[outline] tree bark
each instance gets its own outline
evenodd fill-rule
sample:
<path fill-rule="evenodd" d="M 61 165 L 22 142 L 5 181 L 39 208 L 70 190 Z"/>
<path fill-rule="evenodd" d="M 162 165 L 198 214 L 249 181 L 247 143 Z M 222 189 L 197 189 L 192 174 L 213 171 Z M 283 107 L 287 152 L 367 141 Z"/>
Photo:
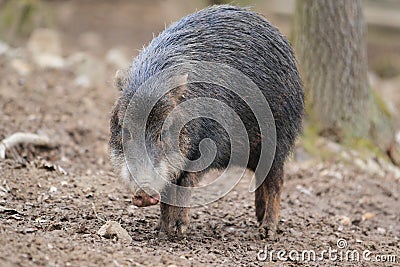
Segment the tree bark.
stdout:
<path fill-rule="evenodd" d="M 370 120 L 369 116 L 371 99 L 371 93 L 368 85 L 366 45 L 364 36 L 366 28 L 362 11 L 362 0 L 297 0 L 295 19 L 295 34 L 294 42 L 305 87 L 306 97 L 308 102 L 307 111 L 312 119 L 315 119 L 322 134 L 336 137 L 340 140 L 350 135 L 364 137 L 368 136 Z"/>
<path fill-rule="evenodd" d="M 209 1 L 209 5 L 219 5 L 228 3 L 225 1 L 227 0 L 209 0 L 208 3 Z"/>

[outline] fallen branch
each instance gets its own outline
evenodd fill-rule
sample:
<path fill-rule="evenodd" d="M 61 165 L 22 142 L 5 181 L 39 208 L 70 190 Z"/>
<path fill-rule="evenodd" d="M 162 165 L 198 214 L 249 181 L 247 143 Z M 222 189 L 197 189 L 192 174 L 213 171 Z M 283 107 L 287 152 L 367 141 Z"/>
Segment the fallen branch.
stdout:
<path fill-rule="evenodd" d="M 0 159 L 5 159 L 6 150 L 11 148 L 20 144 L 31 144 L 41 146 L 51 146 L 51 144 L 50 140 L 47 136 L 39 135 L 31 133 L 27 133 L 17 132 L 19 133 L 15 133 L 8 137 L 4 139 L 0 142 Z"/>

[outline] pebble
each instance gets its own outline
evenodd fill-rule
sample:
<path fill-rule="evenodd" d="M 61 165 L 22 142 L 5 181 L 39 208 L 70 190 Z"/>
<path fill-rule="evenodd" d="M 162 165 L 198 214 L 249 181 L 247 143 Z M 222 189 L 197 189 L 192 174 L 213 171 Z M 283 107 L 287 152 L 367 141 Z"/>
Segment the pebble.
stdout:
<path fill-rule="evenodd" d="M 309 196 L 313 196 L 312 189 L 313 188 L 307 188 L 301 185 L 297 185 L 296 188 L 298 190 L 302 193 L 307 195 Z"/>
<path fill-rule="evenodd" d="M 378 227 L 377 230 L 378 233 L 383 235 L 384 234 L 386 233 L 386 229 L 382 228 L 383 227 Z"/>
<path fill-rule="evenodd" d="M 114 221 L 109 221 L 99 229 L 97 233 L 98 235 L 108 239 L 113 239 L 111 238 L 117 237 L 119 241 L 129 243 L 133 240 L 132 239 L 128 233 L 118 222 Z"/>
<path fill-rule="evenodd" d="M 54 186 L 51 186 L 49 190 L 50 193 L 54 193 L 58 191 L 58 188 Z"/>
<path fill-rule="evenodd" d="M 349 226 L 351 225 L 351 221 L 349 217 L 345 216 L 341 216 L 340 221 L 341 224 L 345 226 Z"/>
<path fill-rule="evenodd" d="M 362 214 L 362 219 L 363 221 L 367 220 L 371 220 L 375 218 L 376 215 L 375 214 L 371 212 L 369 212 L 365 213 L 363 216 Z"/>
<path fill-rule="evenodd" d="M 61 41 L 60 36 L 58 32 L 54 30 L 42 28 L 39 28 L 34 31 L 30 37 L 27 45 L 28 49 L 31 54 L 34 61 L 37 65 L 43 68 L 60 68 L 64 67 L 64 60 L 61 55 L 62 52 L 61 47 Z"/>
<path fill-rule="evenodd" d="M 29 64 L 22 60 L 15 58 L 17 59 L 12 59 L 10 63 L 11 66 L 18 74 L 22 76 L 26 76 L 30 74 L 32 70 L 32 68 Z"/>

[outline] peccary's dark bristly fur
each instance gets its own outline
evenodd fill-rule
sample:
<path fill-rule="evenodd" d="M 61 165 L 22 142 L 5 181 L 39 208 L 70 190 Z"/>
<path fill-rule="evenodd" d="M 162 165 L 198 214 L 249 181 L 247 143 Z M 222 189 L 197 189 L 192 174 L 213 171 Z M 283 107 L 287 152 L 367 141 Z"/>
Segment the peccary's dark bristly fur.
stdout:
<path fill-rule="evenodd" d="M 298 134 L 301 129 L 301 121 L 303 109 L 303 92 L 293 52 L 288 42 L 275 27 L 270 24 L 265 18 L 249 10 L 228 5 L 210 7 L 185 17 L 171 25 L 151 42 L 136 58 L 128 72 L 127 85 L 122 94 L 119 105 L 122 107 L 126 106 L 137 88 L 152 76 L 169 67 L 191 60 L 224 63 L 240 71 L 251 79 L 262 91 L 269 104 L 275 119 L 277 135 L 277 147 L 275 160 L 281 165 L 291 149 Z M 212 90 L 212 88 L 204 88 L 204 90 Z"/>

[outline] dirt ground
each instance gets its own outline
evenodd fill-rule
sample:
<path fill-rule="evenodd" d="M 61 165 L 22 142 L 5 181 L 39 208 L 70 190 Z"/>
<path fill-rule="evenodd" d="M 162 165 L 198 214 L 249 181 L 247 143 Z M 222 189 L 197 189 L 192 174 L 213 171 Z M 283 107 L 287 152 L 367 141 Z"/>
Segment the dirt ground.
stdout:
<path fill-rule="evenodd" d="M 137 208 L 131 205 L 131 196 L 113 172 L 108 157 L 108 126 L 111 107 L 117 97 L 117 91 L 111 87 L 115 67 L 105 64 L 104 80 L 101 84 L 85 86 L 76 82 L 78 71 L 70 66 L 55 70 L 37 68 L 31 61 L 24 47 L 6 55 L 0 55 L 0 140 L 16 132 L 46 133 L 55 144 L 51 149 L 30 146 L 22 146 L 8 152 L 6 160 L 0 160 L 0 266 L 221 266 L 298 266 L 400 266 L 400 181 L 390 176 L 379 177 L 359 168 L 345 165 L 333 160 L 324 162 L 309 161 L 299 162 L 293 160 L 286 165 L 286 178 L 278 233 L 274 240 L 259 240 L 254 208 L 254 195 L 248 192 L 248 179 L 243 180 L 235 189 L 222 199 L 209 205 L 191 210 L 191 226 L 184 240 L 161 239 L 153 229 L 158 221 L 159 207 Z M 117 240 L 100 237 L 96 232 L 109 220 L 118 221 L 133 239 L 131 243 L 122 243 Z M 24 61 L 30 68 L 30 72 L 24 75 L 16 71 L 15 62 L 16 58 Z M 300 256 L 304 250 L 315 250 L 317 261 L 303 261 Z M 64 53 L 68 54 L 78 50 L 71 40 L 74 35 L 70 32 Z M 361 260 L 347 260 L 345 254 L 350 251 L 359 253 Z M 287 258 L 291 250 L 300 253 L 299 259 Z M 277 253 L 281 250 L 287 252 L 286 259 L 278 259 Z M 273 253 L 273 260 L 264 258 L 265 251 Z M 324 252 L 331 250 L 331 256 Z M 106 49 L 102 46 L 98 53 Z"/>

